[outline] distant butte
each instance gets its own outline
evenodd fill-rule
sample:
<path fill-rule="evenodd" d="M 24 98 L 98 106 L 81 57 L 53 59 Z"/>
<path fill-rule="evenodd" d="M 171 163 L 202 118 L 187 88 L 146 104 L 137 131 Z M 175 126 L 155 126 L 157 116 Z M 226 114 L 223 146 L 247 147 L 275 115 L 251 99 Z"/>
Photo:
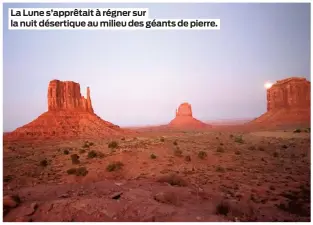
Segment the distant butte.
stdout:
<path fill-rule="evenodd" d="M 48 111 L 41 114 L 38 118 L 27 124 L 14 130 L 14 131 L 4 135 L 5 139 L 13 140 L 28 139 L 50 139 L 59 138 L 63 139 L 72 138 L 86 138 L 90 137 L 95 138 L 121 134 L 129 132 L 118 126 L 103 120 L 94 113 L 91 100 L 89 86 L 87 89 L 87 98 L 81 95 L 80 86 L 77 82 L 69 81 L 51 80 L 49 84 L 47 97 L 48 99 Z"/>
<path fill-rule="evenodd" d="M 254 124 L 277 125 L 300 124 L 310 124 L 310 96 L 311 92 L 310 87 L 310 82 L 304 78 L 295 77 L 291 77 L 283 80 L 277 81 L 272 87 L 267 90 L 267 112 L 262 115 L 258 118 L 250 122 Z"/>
<path fill-rule="evenodd" d="M 194 118 L 192 112 L 192 108 L 190 104 L 186 102 L 184 103 L 182 103 L 176 111 L 176 115 L 175 117 L 169 124 L 170 127 L 183 128 L 202 128 L 211 127 L 211 125 L 206 124 Z"/>

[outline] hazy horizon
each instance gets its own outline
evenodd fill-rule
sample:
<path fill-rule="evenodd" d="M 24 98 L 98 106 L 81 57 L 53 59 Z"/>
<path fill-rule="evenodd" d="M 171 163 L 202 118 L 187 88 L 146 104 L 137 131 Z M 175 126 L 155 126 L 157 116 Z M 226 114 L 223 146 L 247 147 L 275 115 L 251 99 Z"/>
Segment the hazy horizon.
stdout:
<path fill-rule="evenodd" d="M 86 97 L 86 87 L 90 86 L 92 103 L 95 113 L 103 119 L 123 127 L 167 124 L 174 118 L 176 109 L 182 102 L 190 102 L 194 117 L 203 121 L 257 118 L 266 111 L 266 91 L 263 85 L 268 81 L 273 82 L 290 77 L 299 76 L 304 77 L 310 81 L 310 3 L 230 3 L 179 4 L 175 3 L 139 4 L 106 3 L 88 4 L 65 3 L 49 4 L 3 3 L 3 18 L 4 116 L 4 131 L 11 131 L 30 122 L 47 110 L 47 92 L 49 81 L 54 79 L 75 81 L 80 84 L 82 94 Z M 161 19 L 191 19 L 204 18 L 221 20 L 221 30 L 193 31 L 104 31 L 8 31 L 8 8 L 17 8 L 70 7 L 80 8 L 87 7 L 118 7 L 149 8 L 151 17 Z"/>

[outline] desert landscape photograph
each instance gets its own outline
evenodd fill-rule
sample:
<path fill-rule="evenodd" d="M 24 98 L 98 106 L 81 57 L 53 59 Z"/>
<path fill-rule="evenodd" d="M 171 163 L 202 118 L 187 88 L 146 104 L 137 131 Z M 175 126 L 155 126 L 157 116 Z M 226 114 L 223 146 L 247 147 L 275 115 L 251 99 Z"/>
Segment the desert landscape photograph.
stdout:
<path fill-rule="evenodd" d="M 310 3 L 279 3 L 275 4 L 229 3 L 174 4 L 122 3 L 76 3 L 3 3 L 3 222 L 311 222 L 311 138 L 310 31 Z M 136 30 L 8 30 L 8 8 L 68 8 L 149 8 L 149 14 L 154 18 L 212 18 L 221 20 L 221 30 Z"/>

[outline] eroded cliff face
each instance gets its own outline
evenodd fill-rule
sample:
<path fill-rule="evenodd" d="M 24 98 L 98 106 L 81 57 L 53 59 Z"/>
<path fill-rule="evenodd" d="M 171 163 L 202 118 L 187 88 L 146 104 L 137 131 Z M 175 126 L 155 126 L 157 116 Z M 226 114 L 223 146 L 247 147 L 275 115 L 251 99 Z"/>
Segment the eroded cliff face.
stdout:
<path fill-rule="evenodd" d="M 71 111 L 81 111 L 93 113 L 94 112 L 92 106 L 90 95 L 90 90 L 88 86 L 87 91 L 87 99 L 81 95 L 80 88 L 80 84 L 72 81 L 65 81 L 53 80 L 49 82 L 48 91 L 48 111 L 68 110 Z"/>
<path fill-rule="evenodd" d="M 310 122 L 310 82 L 304 78 L 292 77 L 283 80 L 277 81 L 271 88 L 267 90 L 267 112 L 262 115 L 249 123 L 249 124 L 254 125 L 261 125 L 265 127 L 274 126 L 286 126 L 296 125 L 303 126 L 309 126 Z"/>
<path fill-rule="evenodd" d="M 267 111 L 283 109 L 302 108 L 300 109 L 310 108 L 310 82 L 303 78 L 297 78 L 294 77 L 278 81 L 269 89 L 267 91 Z"/>

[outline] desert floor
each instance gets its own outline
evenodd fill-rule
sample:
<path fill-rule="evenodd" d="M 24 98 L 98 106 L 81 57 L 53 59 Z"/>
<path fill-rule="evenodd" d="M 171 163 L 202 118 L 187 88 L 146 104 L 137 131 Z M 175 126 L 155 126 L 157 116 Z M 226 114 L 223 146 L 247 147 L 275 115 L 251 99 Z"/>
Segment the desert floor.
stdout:
<path fill-rule="evenodd" d="M 310 221 L 310 134 L 308 130 L 296 134 L 292 129 L 287 130 L 243 132 L 212 129 L 204 131 L 140 131 L 136 135 L 97 140 L 88 139 L 69 141 L 4 142 L 4 204 L 5 208 L 4 221 L 160 221 L 306 221 Z"/>

